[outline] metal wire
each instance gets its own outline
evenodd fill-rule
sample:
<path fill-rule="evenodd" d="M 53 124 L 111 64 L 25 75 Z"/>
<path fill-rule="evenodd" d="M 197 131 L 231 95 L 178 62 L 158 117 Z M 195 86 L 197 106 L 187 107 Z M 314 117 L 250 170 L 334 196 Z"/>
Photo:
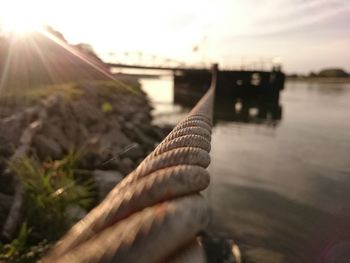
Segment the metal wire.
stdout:
<path fill-rule="evenodd" d="M 216 67 L 214 67 L 211 87 L 186 118 L 177 125 L 173 130 L 142 163 L 111 191 L 107 197 L 83 219 L 71 228 L 68 232 L 41 262 L 135 262 L 139 263 L 162 262 L 205 262 L 205 258 L 201 247 L 194 241 L 197 234 L 207 226 L 210 216 L 208 205 L 198 193 L 209 185 L 209 175 L 206 169 L 210 162 L 210 146 L 214 93 L 216 82 Z"/>

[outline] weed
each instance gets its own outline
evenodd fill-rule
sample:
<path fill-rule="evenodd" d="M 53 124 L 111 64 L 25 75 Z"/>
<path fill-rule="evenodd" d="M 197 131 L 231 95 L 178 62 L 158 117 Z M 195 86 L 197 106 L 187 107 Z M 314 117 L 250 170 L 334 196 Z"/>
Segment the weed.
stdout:
<path fill-rule="evenodd" d="M 78 170 L 78 162 L 80 158 L 80 154 L 72 151 L 61 160 L 47 161 L 42 163 L 36 158 L 25 158 L 17 160 L 10 164 L 11 168 L 19 178 L 24 190 L 24 222 L 16 238 L 11 243 L 4 245 L 0 245 L 0 259 L 5 258 L 12 262 L 16 262 L 17 258 L 27 257 L 28 261 L 22 262 L 33 262 L 28 259 L 42 251 L 47 242 L 52 243 L 61 237 L 76 220 L 76 216 L 71 214 L 69 211 L 71 207 L 79 208 L 82 211 L 86 211 L 91 207 L 94 202 L 95 192 L 95 185 L 91 178 L 86 176 L 86 170 Z"/>

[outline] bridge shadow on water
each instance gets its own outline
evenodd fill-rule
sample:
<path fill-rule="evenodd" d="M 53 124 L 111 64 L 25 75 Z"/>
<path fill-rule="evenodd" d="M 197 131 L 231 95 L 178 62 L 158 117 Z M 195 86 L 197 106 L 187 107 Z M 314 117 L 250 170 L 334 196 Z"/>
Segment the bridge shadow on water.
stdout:
<path fill-rule="evenodd" d="M 282 119 L 283 115 L 283 108 L 279 101 L 279 98 L 271 98 L 264 96 L 256 96 L 252 95 L 248 96 L 228 96 L 216 95 L 214 105 L 214 111 L 213 115 L 214 121 L 214 126 L 219 122 L 229 122 L 259 124 L 267 125 L 274 127 L 278 125 Z M 174 93 L 174 104 L 176 104 L 186 108 L 192 108 L 203 95 L 203 93 L 189 92 L 188 90 L 184 91 L 175 88 Z"/>
<path fill-rule="evenodd" d="M 270 100 L 263 98 L 245 98 L 235 97 L 229 98 L 217 97 L 215 101 L 214 114 L 214 125 L 218 122 L 234 122 L 245 123 L 264 124 L 272 126 L 277 126 L 282 119 L 282 107 L 278 100 Z"/>

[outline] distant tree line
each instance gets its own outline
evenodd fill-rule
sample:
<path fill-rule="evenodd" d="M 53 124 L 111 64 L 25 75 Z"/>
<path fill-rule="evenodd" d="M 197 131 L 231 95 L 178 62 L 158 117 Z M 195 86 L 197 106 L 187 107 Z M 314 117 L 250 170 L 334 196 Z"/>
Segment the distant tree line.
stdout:
<path fill-rule="evenodd" d="M 344 70 L 340 68 L 328 68 L 330 69 L 324 69 L 322 70 L 318 73 L 310 72 L 309 77 L 321 77 L 334 78 L 345 77 L 349 77 L 350 75 Z"/>
<path fill-rule="evenodd" d="M 345 71 L 344 69 L 338 68 L 328 68 L 324 69 L 320 70 L 322 71 L 316 72 L 311 71 L 308 75 L 296 74 L 290 74 L 289 77 L 294 78 L 302 77 L 319 78 L 343 78 L 350 77 L 350 74 Z"/>

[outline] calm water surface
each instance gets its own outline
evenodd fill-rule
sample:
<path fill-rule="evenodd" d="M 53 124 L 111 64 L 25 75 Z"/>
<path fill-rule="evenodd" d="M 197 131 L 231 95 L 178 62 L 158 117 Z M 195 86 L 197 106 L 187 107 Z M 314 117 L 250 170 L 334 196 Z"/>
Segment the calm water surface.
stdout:
<path fill-rule="evenodd" d="M 244 103 L 229 102 L 217 104 L 215 110 L 215 125 L 213 132 L 210 170 L 212 177 L 211 186 L 205 194 L 213 208 L 213 220 L 209 231 L 214 235 L 234 239 L 240 247 L 246 262 L 350 262 L 350 84 L 323 84 L 299 82 L 288 82 L 281 96 L 279 104 L 269 108 L 257 106 L 245 108 Z M 185 115 L 188 110 L 172 104 L 172 85 L 169 79 L 158 80 L 144 80 L 143 85 L 154 102 L 154 111 L 155 123 L 175 123 Z"/>

